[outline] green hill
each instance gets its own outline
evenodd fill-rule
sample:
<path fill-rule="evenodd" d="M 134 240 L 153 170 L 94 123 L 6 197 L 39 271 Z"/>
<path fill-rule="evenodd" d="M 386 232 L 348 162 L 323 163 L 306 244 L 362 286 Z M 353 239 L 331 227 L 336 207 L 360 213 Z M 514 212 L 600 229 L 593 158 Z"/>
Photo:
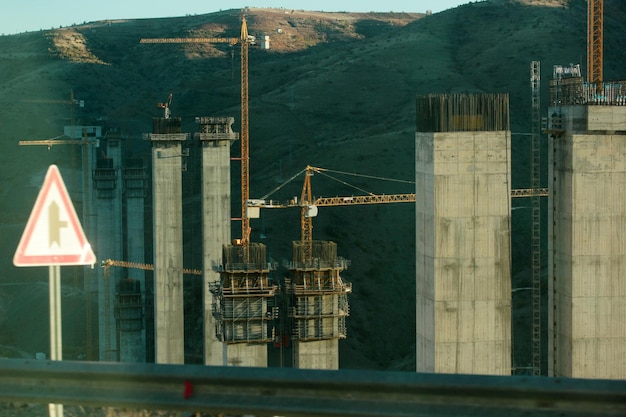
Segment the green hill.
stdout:
<path fill-rule="evenodd" d="M 542 104 L 547 107 L 548 82 L 554 65 L 584 62 L 586 53 L 586 1 L 498 1 L 473 2 L 432 16 L 414 13 L 328 13 L 278 9 L 252 9 L 246 14 L 251 35 L 271 35 L 271 50 L 250 49 L 250 117 L 251 197 L 261 197 L 308 165 L 378 177 L 413 180 L 414 173 L 415 95 L 428 93 L 509 92 L 511 99 L 511 132 L 530 132 L 530 61 L 542 61 Z M 0 37 L 0 139 L 4 147 L 0 156 L 1 240 L 0 283 L 47 281 L 46 268 L 14 268 L 11 260 L 47 166 L 56 162 L 71 182 L 80 178 L 80 150 L 63 147 L 18 146 L 18 140 L 45 139 L 60 136 L 73 119 L 76 124 L 97 124 L 118 128 L 125 134 L 127 154 L 149 160 L 149 151 L 140 134 L 151 131 L 152 118 L 162 115 L 156 105 L 173 92 L 172 115 L 183 119 L 184 131 L 195 131 L 195 116 L 222 115 L 239 117 L 240 89 L 238 50 L 225 45 L 140 45 L 140 38 L 208 36 L 239 37 L 240 9 L 202 15 L 163 19 L 99 21 L 65 28 Z M 342 342 L 341 361 L 345 367 L 414 370 L 415 357 L 415 215 L 411 204 L 323 208 L 314 222 L 314 239 L 337 241 L 339 254 L 353 262 L 343 277 L 353 283 L 348 339 Z M 273 211 L 252 222 L 252 240 L 265 242 L 270 257 L 279 260 L 291 257 L 291 241 L 300 238 L 299 212 Z M 625 79 L 626 52 L 620 46 L 626 14 L 626 4 L 618 0 L 605 0 L 605 79 Z M 197 269 L 201 265 L 199 219 L 193 197 L 198 170 L 191 167 L 185 175 L 186 264 Z M 529 213 L 516 209 L 513 220 L 514 288 L 529 281 Z M 11 297 L 20 296 L 11 286 L 0 287 L 0 326 L 12 326 L 11 314 L 25 315 L 20 330 L 31 325 L 46 333 L 47 320 L 29 317 L 31 298 L 10 304 Z M 515 298 L 515 365 L 523 366 L 529 362 L 528 299 Z M 529 186 L 529 139 L 513 135 L 513 189 Z M 361 178 L 350 183 L 374 193 L 414 192 L 411 185 Z M 312 181 L 317 196 L 351 195 L 355 191 L 318 176 Z M 30 353 L 42 348 L 15 336 L 20 329 L 0 333 L 0 343 Z M 275 196 L 285 199 L 300 193 L 300 181 Z M 192 319 L 188 333 L 195 350 L 202 348 Z M 70 91 L 85 104 L 84 108 L 58 102 L 70 99 Z M 238 178 L 238 164 L 233 164 L 233 179 Z M 235 203 L 239 184 L 233 183 Z M 239 235 L 238 225 L 234 225 L 233 237 Z"/>

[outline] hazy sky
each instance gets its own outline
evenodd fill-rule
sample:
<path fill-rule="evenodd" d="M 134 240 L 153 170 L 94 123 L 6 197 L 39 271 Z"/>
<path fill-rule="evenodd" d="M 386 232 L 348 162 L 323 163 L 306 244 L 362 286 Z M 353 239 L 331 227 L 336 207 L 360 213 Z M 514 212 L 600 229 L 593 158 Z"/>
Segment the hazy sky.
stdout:
<path fill-rule="evenodd" d="M 171 1 L 155 0 L 5 0 L 0 13 L 0 34 L 10 34 L 54 28 L 98 20 L 111 19 L 169 17 L 202 14 L 223 10 L 247 7 L 268 7 L 322 11 L 383 12 L 423 12 L 430 10 L 435 13 L 470 2 L 470 0 L 354 0 L 243 0 L 175 0 Z"/>

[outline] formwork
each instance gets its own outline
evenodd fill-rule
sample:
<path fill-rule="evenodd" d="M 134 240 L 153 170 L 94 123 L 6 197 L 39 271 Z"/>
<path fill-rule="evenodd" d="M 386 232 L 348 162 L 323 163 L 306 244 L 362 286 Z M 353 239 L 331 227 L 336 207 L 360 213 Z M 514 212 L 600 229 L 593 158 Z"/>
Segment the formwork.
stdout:
<path fill-rule="evenodd" d="M 141 282 L 135 279 L 127 278 L 121 280 L 119 284 L 116 296 L 115 314 L 117 325 L 120 335 L 120 361 L 125 362 L 145 362 L 146 358 L 145 339 L 145 325 L 144 305 Z"/>
<path fill-rule="evenodd" d="M 266 246 L 258 243 L 249 243 L 248 246 L 223 245 L 223 261 L 220 271 L 220 280 L 210 284 L 210 290 L 213 295 L 213 315 L 216 321 L 216 337 L 226 345 L 226 365 L 234 365 L 267 367 L 267 344 L 273 340 L 272 325 L 274 313 L 275 297 L 279 287 L 269 279 L 270 266 L 266 261 Z"/>
<path fill-rule="evenodd" d="M 351 284 L 343 281 L 340 275 L 349 265 L 349 261 L 337 256 L 337 243 L 326 241 L 315 241 L 311 242 L 293 241 L 293 259 L 288 266 L 290 277 L 285 280 L 285 290 L 289 298 L 289 318 L 291 322 L 291 334 L 294 345 L 294 368 L 338 369 L 338 340 L 347 337 L 346 318 L 349 314 L 348 294 L 353 290 Z"/>
<path fill-rule="evenodd" d="M 461 94 L 457 95 L 430 95 L 417 97 L 416 168 L 416 358 L 418 372 L 456 373 L 510 375 L 511 369 L 510 195 L 511 187 L 508 94 Z"/>
<path fill-rule="evenodd" d="M 548 370 L 550 376 L 604 379 L 626 379 L 626 283 L 624 263 L 626 256 L 626 208 L 624 201 L 626 190 L 626 107 L 616 100 L 601 98 L 589 102 L 585 95 L 553 102 L 549 110 L 548 127 L 549 137 L 549 176 L 550 180 L 548 256 L 549 266 Z M 602 92 L 610 94 L 610 90 L 606 88 Z M 606 105 L 607 100 L 614 104 Z"/>
<path fill-rule="evenodd" d="M 125 161 L 123 169 L 124 195 L 127 199 L 139 199 L 142 203 L 146 195 L 147 182 L 147 175 L 145 171 L 145 167 L 142 159 L 129 159 Z M 143 245 L 139 246 L 143 248 Z"/>

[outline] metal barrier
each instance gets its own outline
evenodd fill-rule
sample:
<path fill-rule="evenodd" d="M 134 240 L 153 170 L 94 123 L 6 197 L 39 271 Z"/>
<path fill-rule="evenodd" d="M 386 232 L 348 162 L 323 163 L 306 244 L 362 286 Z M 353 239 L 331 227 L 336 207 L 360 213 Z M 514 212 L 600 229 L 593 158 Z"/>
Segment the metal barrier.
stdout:
<path fill-rule="evenodd" d="M 197 365 L 165 365 L 0 359 L 0 400 L 132 409 L 177 410 L 212 414 L 271 416 L 505 416 L 626 416 L 626 381 L 588 380 L 540 377 L 421 374 L 406 372 L 295 370 L 297 369 L 216 367 Z"/>

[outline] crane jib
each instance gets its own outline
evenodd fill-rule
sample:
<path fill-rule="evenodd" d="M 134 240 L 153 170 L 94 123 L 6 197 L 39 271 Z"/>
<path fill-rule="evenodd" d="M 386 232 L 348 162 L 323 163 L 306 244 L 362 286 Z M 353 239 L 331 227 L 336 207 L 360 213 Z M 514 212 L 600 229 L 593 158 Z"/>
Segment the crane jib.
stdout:
<path fill-rule="evenodd" d="M 166 43 L 228 43 L 232 45 L 236 44 L 241 40 L 238 38 L 144 38 L 139 41 L 145 44 L 151 43 L 155 44 Z"/>

